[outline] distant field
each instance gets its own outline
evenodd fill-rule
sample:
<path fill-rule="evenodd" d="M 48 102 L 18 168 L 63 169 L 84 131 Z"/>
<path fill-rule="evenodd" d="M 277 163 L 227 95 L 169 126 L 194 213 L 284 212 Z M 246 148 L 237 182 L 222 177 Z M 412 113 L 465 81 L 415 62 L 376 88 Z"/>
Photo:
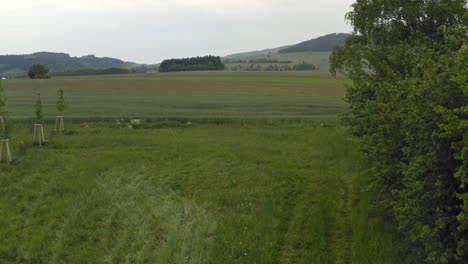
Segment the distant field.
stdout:
<path fill-rule="evenodd" d="M 281 54 L 273 53 L 269 55 L 250 56 L 238 57 L 234 58 L 241 59 L 272 59 L 281 61 L 288 60 L 292 62 L 290 65 L 304 63 L 302 62 L 310 63 L 314 64 L 317 68 L 314 72 L 328 73 L 329 69 L 329 58 L 332 52 L 299 52 L 295 53 L 287 53 Z M 235 65 L 243 65 L 245 66 L 250 64 L 227 64 L 228 68 L 230 68 Z M 266 66 L 270 64 L 261 64 Z"/>
<path fill-rule="evenodd" d="M 329 74 L 285 73 L 281 74 L 255 73 L 228 73 L 224 72 L 202 73 L 152 74 L 58 78 L 43 80 L 20 79 L 4 81 L 4 87 L 9 98 L 9 111 L 12 118 L 27 119 L 33 116 L 33 103 L 39 91 L 45 107 L 45 115 L 50 118 L 54 117 L 56 112 L 54 107 L 58 88 L 63 88 L 70 109 L 66 112 L 66 117 L 83 118 L 115 118 L 124 117 L 161 118 L 208 119 L 264 120 L 273 121 L 283 119 L 308 121 L 334 121 L 336 116 L 345 109 L 344 97 L 346 80 L 331 78 Z"/>

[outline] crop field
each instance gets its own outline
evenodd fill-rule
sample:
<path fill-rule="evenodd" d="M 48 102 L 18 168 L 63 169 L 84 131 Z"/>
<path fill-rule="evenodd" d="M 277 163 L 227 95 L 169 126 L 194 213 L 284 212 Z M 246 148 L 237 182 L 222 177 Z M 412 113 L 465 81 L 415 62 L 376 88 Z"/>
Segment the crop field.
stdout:
<path fill-rule="evenodd" d="M 0 165 L 0 263 L 337 263 L 377 264 L 412 263 L 387 217 L 374 201 L 374 195 L 365 188 L 368 181 L 367 162 L 336 116 L 346 109 L 343 98 L 347 81 L 332 79 L 324 75 L 310 76 L 301 73 L 284 75 L 209 73 L 185 73 L 181 74 L 78 78 L 61 78 L 46 80 L 9 80 L 4 84 L 8 97 L 8 108 L 13 125 L 10 138 L 15 165 Z M 32 119 L 34 95 L 40 89 L 47 117 L 53 118 L 57 88 L 63 88 L 70 109 L 65 112 L 67 132 L 62 136 L 54 133 L 50 124 L 45 124 L 47 144 L 44 148 L 33 147 L 31 125 L 20 121 Z M 148 118 L 143 127 L 134 128 L 108 121 L 125 116 Z M 72 118 L 96 118 L 93 122 L 71 124 Z M 101 117 L 107 122 L 96 122 Z"/>
<path fill-rule="evenodd" d="M 320 74 L 313 76 L 298 74 L 277 75 L 218 73 L 208 75 L 199 73 L 187 75 L 177 74 L 162 74 L 103 77 L 57 78 L 46 80 L 32 80 L 22 79 L 5 81 L 3 86 L 9 99 L 9 111 L 12 118 L 25 119 L 32 117 L 34 101 L 40 91 L 43 100 L 45 116 L 51 118 L 55 117 L 55 103 L 58 88 L 64 89 L 69 105 L 67 116 L 73 118 L 109 118 L 134 117 L 159 119 L 164 118 L 203 119 L 256 120 L 268 121 L 281 119 L 288 120 L 323 121 L 335 119 L 336 114 L 342 112 L 345 106 L 343 100 L 345 80 L 333 79 L 326 75 Z"/>
<path fill-rule="evenodd" d="M 249 60 L 260 59 L 268 59 L 282 61 L 291 61 L 290 66 L 295 64 L 308 63 L 314 64 L 318 68 L 313 72 L 315 73 L 319 72 L 325 75 L 329 73 L 329 58 L 332 52 L 296 52 L 294 53 L 275 53 L 268 55 L 238 56 L 232 57 L 235 59 Z M 247 63 L 243 63 L 241 64 L 227 64 L 228 68 L 232 68 L 234 66 L 241 66 L 245 67 L 251 64 Z M 263 66 L 274 65 L 274 63 L 270 64 L 262 64 Z M 281 63 L 277 65 L 282 65 Z M 310 75 L 310 72 L 307 73 Z"/>

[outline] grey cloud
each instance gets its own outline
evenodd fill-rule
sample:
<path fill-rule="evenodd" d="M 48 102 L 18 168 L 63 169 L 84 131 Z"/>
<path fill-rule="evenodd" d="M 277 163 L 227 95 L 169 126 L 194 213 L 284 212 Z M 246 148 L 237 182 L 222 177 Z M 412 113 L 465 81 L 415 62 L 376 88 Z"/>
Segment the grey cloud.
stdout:
<path fill-rule="evenodd" d="M 97 56 L 108 56 L 141 63 L 155 63 L 170 57 L 180 57 L 213 54 L 218 55 L 274 47 L 298 42 L 332 32 L 348 32 L 352 29 L 344 21 L 344 14 L 349 10 L 350 0 L 308 1 L 304 0 L 250 1 L 240 2 L 221 0 L 216 1 L 212 0 L 187 0 L 163 1 L 134 0 L 74 1 L 41 0 L 37 1 L 17 0 L 8 2 L 4 10 L 10 10 L 0 17 L 3 30 L 1 39 L 2 45 L 0 53 L 18 54 L 39 51 L 67 52 L 74 56 L 93 54 Z M 36 10 L 27 5 L 32 2 L 42 7 Z"/>

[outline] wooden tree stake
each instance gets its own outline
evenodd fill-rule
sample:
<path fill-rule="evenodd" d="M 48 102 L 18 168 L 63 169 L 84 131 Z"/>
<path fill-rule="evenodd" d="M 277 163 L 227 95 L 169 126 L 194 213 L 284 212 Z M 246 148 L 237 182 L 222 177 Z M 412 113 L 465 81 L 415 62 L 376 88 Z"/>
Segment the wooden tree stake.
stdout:
<path fill-rule="evenodd" d="M 64 123 L 63 116 L 57 116 L 56 119 L 55 125 L 55 129 L 53 130 L 57 131 L 57 128 L 61 134 L 64 130 Z"/>
<path fill-rule="evenodd" d="M 3 130 L 5 130 L 5 125 L 4 118 L 2 117 L 0 117 L 1 125 Z"/>
<path fill-rule="evenodd" d="M 10 149 L 9 140 L 7 139 L 2 139 L 0 145 L 0 161 L 2 161 L 3 148 L 4 144 L 6 148 L 6 160 L 7 164 L 10 164 L 12 160 L 11 152 Z"/>
<path fill-rule="evenodd" d="M 45 138 L 43 129 L 43 125 L 41 124 L 34 124 L 34 131 L 33 142 L 36 142 L 36 133 L 37 135 L 39 146 L 42 146 L 43 143 L 45 143 Z"/>

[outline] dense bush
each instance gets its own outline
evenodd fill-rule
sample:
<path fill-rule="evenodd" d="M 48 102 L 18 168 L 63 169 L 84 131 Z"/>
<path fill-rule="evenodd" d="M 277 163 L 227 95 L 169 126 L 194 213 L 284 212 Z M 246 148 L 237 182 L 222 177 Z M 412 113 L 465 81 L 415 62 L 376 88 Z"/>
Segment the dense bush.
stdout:
<path fill-rule="evenodd" d="M 212 56 L 204 56 L 206 57 L 201 57 L 178 59 L 173 59 L 165 60 L 160 64 L 159 68 L 159 72 L 166 72 L 187 71 L 193 71 L 216 70 L 225 70 L 225 65 L 221 61 L 220 57 Z"/>
<path fill-rule="evenodd" d="M 372 172 L 374 179 L 374 188 L 380 191 L 383 205 L 393 212 L 400 230 L 413 245 L 412 251 L 428 263 L 468 263 L 468 205 L 467 146 L 467 75 L 468 53 L 466 45 L 467 38 L 466 23 L 466 0 L 440 1 L 435 0 L 421 1 L 389 0 L 375 1 L 357 0 L 347 18 L 354 27 L 354 34 L 346 40 L 345 46 L 336 48 L 331 58 L 332 73 L 342 72 L 353 80 L 353 85 L 348 88 L 347 99 L 351 108 L 345 119 L 355 135 L 362 139 L 362 148 L 372 161 Z"/>
<path fill-rule="evenodd" d="M 30 67 L 28 72 L 28 76 L 33 79 L 38 78 L 49 78 L 48 74 L 49 70 L 44 65 L 40 64 L 34 64 L 34 65 Z"/>

